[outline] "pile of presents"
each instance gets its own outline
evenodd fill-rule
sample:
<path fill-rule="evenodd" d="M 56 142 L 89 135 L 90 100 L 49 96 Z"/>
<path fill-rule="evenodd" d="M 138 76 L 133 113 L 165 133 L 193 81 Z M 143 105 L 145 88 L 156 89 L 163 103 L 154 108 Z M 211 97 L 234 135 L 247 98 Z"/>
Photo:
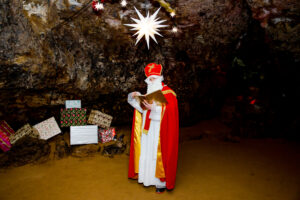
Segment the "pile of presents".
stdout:
<path fill-rule="evenodd" d="M 47 140 L 61 133 L 61 127 L 70 127 L 70 144 L 73 145 L 92 144 L 96 144 L 100 141 L 102 143 L 110 142 L 115 139 L 116 135 L 115 128 L 110 127 L 112 119 L 112 116 L 106 114 L 97 110 L 91 110 L 88 120 L 86 120 L 87 116 L 87 108 L 81 108 L 81 100 L 67 100 L 65 103 L 65 107 L 60 110 L 60 128 L 54 117 L 48 119 L 33 126 L 33 127 L 29 124 L 25 125 L 15 132 L 9 125 L 7 122 L 3 121 L 0 122 L 0 148 L 5 152 L 9 151 L 14 144 L 20 139 L 26 136 Z"/>

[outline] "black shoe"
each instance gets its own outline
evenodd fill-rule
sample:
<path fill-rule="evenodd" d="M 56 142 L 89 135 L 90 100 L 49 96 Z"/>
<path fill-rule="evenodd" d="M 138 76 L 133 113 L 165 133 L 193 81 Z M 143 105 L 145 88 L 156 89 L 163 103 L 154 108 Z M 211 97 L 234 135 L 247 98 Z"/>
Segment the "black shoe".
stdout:
<path fill-rule="evenodd" d="M 160 194 L 164 192 L 165 190 L 165 188 L 156 188 L 156 193 Z"/>

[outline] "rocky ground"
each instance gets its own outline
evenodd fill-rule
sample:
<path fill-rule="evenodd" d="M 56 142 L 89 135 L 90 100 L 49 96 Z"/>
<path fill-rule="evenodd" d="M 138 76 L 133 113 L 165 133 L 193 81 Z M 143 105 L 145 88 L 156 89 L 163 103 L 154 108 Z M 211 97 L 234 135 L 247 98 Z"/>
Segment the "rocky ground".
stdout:
<path fill-rule="evenodd" d="M 81 158 L 93 156 L 98 155 L 98 154 L 112 158 L 116 155 L 124 153 L 129 154 L 129 128 L 124 128 L 122 129 L 117 129 L 118 133 L 116 138 L 117 139 L 103 144 L 99 142 L 98 144 L 77 145 L 71 146 L 70 143 L 70 137 L 68 132 L 56 136 L 47 141 L 34 138 L 27 136 L 17 141 L 13 146 L 11 150 L 5 153 L 1 152 L 0 155 L 0 167 L 4 168 L 9 167 L 15 166 L 20 166 L 32 163 L 43 163 L 68 157 L 69 156 Z"/>

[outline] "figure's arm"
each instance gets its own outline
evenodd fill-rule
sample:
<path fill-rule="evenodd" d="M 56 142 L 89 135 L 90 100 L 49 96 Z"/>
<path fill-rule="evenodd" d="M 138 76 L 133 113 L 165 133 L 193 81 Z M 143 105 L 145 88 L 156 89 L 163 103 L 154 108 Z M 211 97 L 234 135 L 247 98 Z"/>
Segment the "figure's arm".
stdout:
<path fill-rule="evenodd" d="M 143 113 L 143 110 L 139 104 L 139 103 L 133 96 L 135 92 L 131 92 L 131 93 L 128 94 L 128 102 L 129 104 L 140 112 Z M 138 92 L 136 92 L 138 95 L 142 95 Z"/>

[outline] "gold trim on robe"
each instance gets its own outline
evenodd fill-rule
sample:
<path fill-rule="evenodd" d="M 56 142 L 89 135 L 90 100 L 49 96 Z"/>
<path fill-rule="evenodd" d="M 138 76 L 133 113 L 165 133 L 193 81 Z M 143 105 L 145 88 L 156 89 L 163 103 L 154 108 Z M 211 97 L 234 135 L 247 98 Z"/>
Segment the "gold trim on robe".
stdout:
<path fill-rule="evenodd" d="M 142 115 L 139 111 L 135 109 L 135 116 L 134 133 L 134 167 L 135 173 L 139 173 L 139 161 L 141 149 L 141 143 L 142 125 Z"/>
<path fill-rule="evenodd" d="M 144 129 L 143 132 L 143 133 L 147 135 L 148 134 L 148 130 Z"/>
<path fill-rule="evenodd" d="M 165 178 L 165 173 L 163 164 L 161 148 L 160 135 L 159 136 L 158 143 L 157 156 L 156 167 L 156 171 L 155 176 L 158 178 Z M 166 106 L 162 106 L 162 110 L 160 123 L 161 123 L 166 109 Z M 161 127 L 161 124 L 160 125 Z"/>
<path fill-rule="evenodd" d="M 172 90 L 166 90 L 161 92 L 164 94 L 172 93 L 176 98 L 176 93 Z"/>

